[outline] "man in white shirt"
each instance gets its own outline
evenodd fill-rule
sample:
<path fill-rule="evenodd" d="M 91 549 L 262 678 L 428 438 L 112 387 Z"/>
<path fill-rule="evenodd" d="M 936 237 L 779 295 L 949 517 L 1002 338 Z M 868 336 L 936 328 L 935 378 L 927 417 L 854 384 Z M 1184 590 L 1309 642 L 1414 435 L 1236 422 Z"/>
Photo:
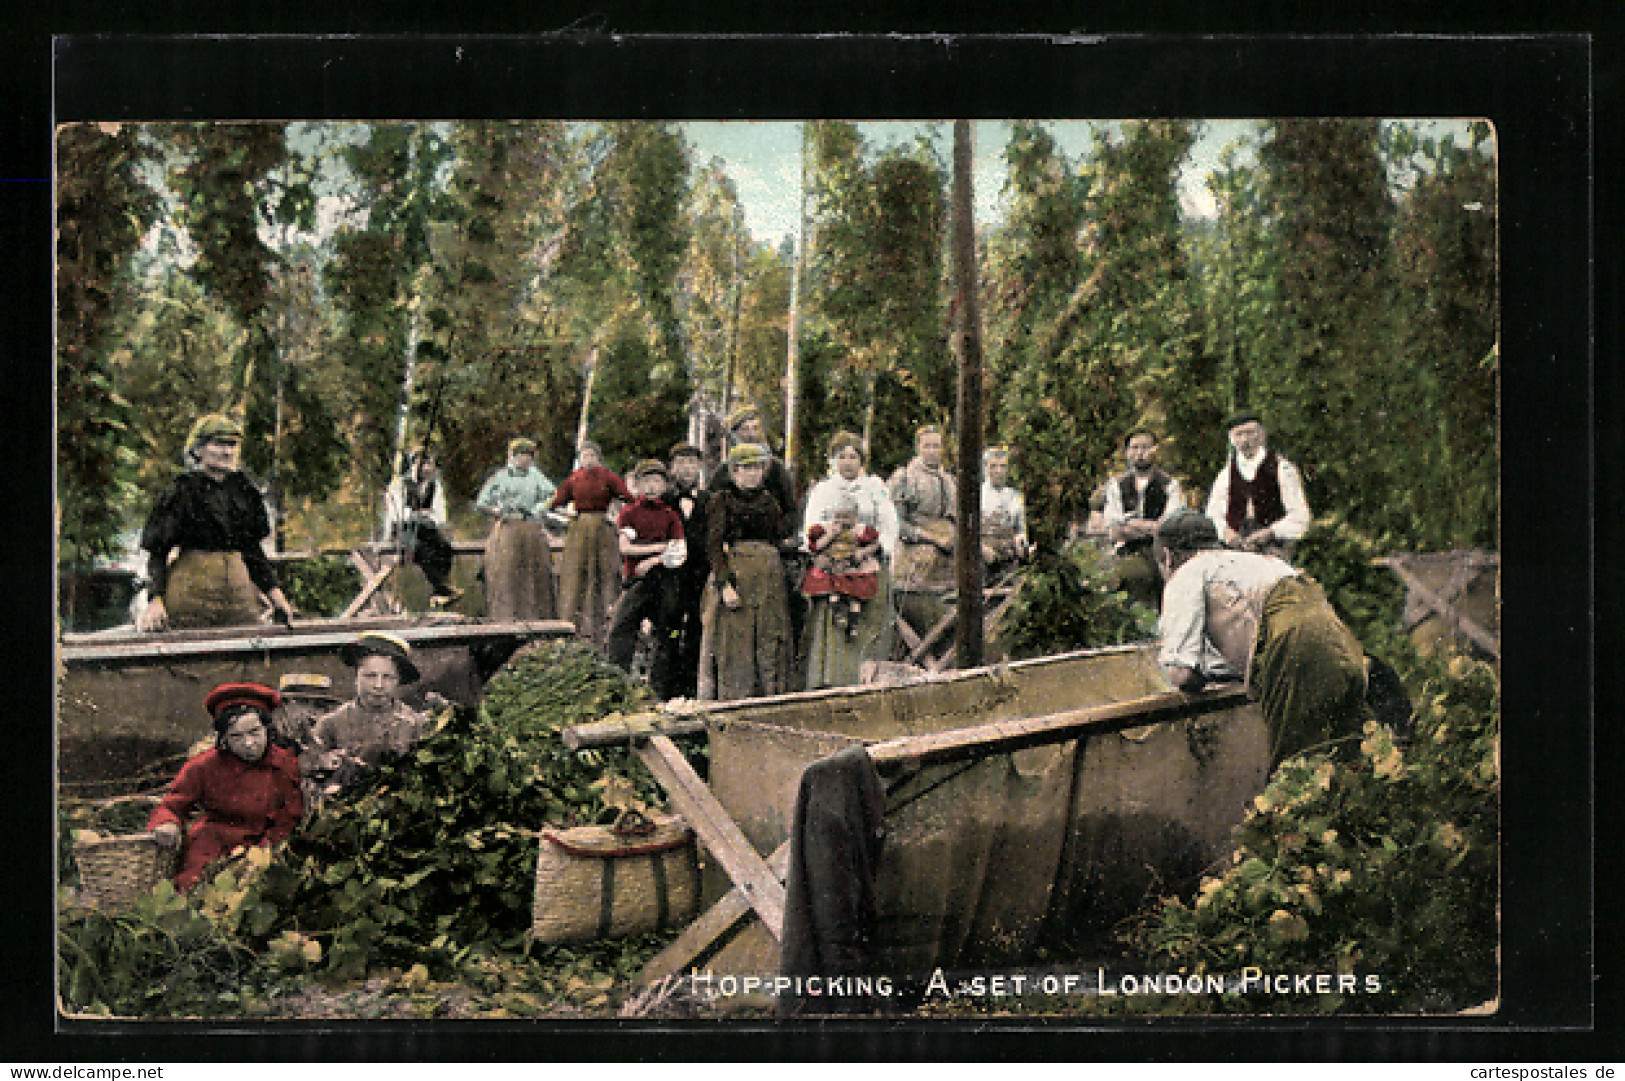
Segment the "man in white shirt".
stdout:
<path fill-rule="evenodd" d="M 1318 584 L 1281 559 L 1261 553 L 1221 549 L 1212 520 L 1196 511 L 1179 511 L 1158 525 L 1154 553 L 1166 581 L 1160 624 L 1159 664 L 1175 687 L 1192 692 L 1211 682 L 1243 680 L 1260 701 L 1270 735 L 1272 767 L 1291 755 L 1357 736 L 1371 715 L 1366 703 L 1367 673 L 1364 650 L 1352 631 L 1339 619 Z"/>
<path fill-rule="evenodd" d="M 1134 600 L 1153 608 L 1160 606 L 1162 582 L 1151 559 L 1152 544 L 1158 523 L 1185 506 L 1183 493 L 1177 480 L 1155 466 L 1158 438 L 1149 430 L 1137 429 L 1126 438 L 1123 453 L 1129 470 L 1106 485 L 1103 516 L 1117 561 L 1118 586 Z"/>
<path fill-rule="evenodd" d="M 1291 549 L 1307 530 L 1311 517 L 1299 472 L 1294 465 L 1267 447 L 1267 433 L 1257 413 L 1241 412 L 1226 424 L 1233 451 L 1230 460 L 1215 480 L 1206 509 L 1226 547 L 1290 558 Z"/>
<path fill-rule="evenodd" d="M 1008 447 L 988 447 L 983 454 L 984 478 L 981 488 L 981 538 L 986 566 L 990 574 L 1002 569 L 1024 558 L 1029 548 L 1023 494 L 1008 484 L 1010 453 Z"/>

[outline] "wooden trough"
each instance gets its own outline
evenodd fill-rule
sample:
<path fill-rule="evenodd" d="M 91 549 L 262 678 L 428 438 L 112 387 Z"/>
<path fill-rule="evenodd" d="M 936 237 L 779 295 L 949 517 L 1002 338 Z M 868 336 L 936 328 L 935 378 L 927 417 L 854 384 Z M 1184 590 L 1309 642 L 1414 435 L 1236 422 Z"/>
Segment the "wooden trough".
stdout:
<path fill-rule="evenodd" d="M 209 689 L 221 682 L 251 680 L 275 686 L 284 674 L 328 676 L 339 696 L 348 697 L 354 678 L 338 650 L 364 630 L 385 630 L 409 642 L 423 679 L 403 689 L 406 703 L 420 708 L 431 691 L 459 704 L 474 704 L 486 680 L 525 640 L 573 634 L 573 625 L 559 621 L 493 622 L 448 615 L 435 617 L 389 617 L 355 620 L 296 620 L 291 627 L 264 625 L 140 634 L 129 628 L 93 634 L 63 634 L 59 652 L 57 711 L 58 778 L 65 781 L 106 780 L 134 776 L 145 766 L 182 753 L 211 730 L 201 702 Z"/>
<path fill-rule="evenodd" d="M 847 688 L 688 708 L 570 729 L 565 742 L 578 748 L 630 741 L 700 838 L 707 858 L 706 910 L 641 976 L 646 983 L 696 970 L 758 974 L 779 971 L 786 874 L 798 787 L 807 766 L 854 745 L 863 745 L 886 789 L 885 837 L 876 880 L 875 970 L 902 974 L 1033 961 L 1045 950 L 1087 951 L 1104 945 L 1108 930 L 1154 891 L 1189 882 L 1228 851 L 1230 832 L 1268 777 L 1268 739 L 1260 710 L 1236 688 L 1187 695 L 1170 689 L 1148 648 L 1123 646 L 937 676 L 904 686 Z M 703 730 L 709 741 L 709 782 L 697 778 L 670 737 Z"/>

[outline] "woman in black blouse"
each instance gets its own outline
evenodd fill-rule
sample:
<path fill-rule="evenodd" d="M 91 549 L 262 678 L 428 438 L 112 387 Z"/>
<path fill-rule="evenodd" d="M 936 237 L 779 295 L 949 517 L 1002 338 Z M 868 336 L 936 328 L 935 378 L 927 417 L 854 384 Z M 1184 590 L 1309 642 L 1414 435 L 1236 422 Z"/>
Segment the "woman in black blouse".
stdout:
<path fill-rule="evenodd" d="M 728 464 L 733 484 L 712 493 L 706 509 L 706 548 L 712 570 L 703 601 L 699 698 L 722 701 L 782 693 L 789 689 L 792 654 L 784 577 L 777 544 L 784 535 L 783 516 L 788 512 L 763 485 L 767 457 L 758 444 L 740 444 L 729 451 Z"/>
<path fill-rule="evenodd" d="M 262 592 L 280 619 L 291 620 L 292 611 L 261 543 L 270 534 L 270 523 L 258 489 L 235 465 L 242 429 L 228 417 L 212 414 L 199 419 L 187 440 L 187 469 L 158 499 L 143 530 L 141 545 L 149 554 L 149 602 L 137 625 L 143 631 L 255 623 L 260 620 Z M 169 555 L 178 549 L 179 554 L 171 565 Z"/>

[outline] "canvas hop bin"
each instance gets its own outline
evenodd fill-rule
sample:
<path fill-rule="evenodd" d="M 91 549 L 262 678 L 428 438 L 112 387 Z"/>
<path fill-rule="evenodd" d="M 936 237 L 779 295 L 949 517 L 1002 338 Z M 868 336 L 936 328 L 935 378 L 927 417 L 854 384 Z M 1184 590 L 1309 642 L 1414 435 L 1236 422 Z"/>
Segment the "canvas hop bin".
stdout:
<path fill-rule="evenodd" d="M 804 772 L 855 745 L 863 746 L 884 787 L 883 843 L 873 882 L 876 923 L 869 946 L 874 971 L 904 974 L 1030 962 L 1059 948 L 1079 955 L 1106 942 L 1112 927 L 1167 884 L 1192 879 L 1229 853 L 1230 833 L 1268 778 L 1270 742 L 1260 709 L 1238 688 L 1189 696 L 1170 689 L 1157 667 L 1155 648 L 1114 647 L 971 670 L 904 685 L 848 687 L 702 706 L 674 714 L 651 714 L 565 730 L 564 743 L 573 749 L 629 742 L 705 843 L 705 913 L 642 971 L 646 985 L 702 964 L 720 972 L 778 972 L 792 825 Z M 700 733 L 708 736 L 710 769 L 703 782 L 687 767 L 670 736 Z"/>

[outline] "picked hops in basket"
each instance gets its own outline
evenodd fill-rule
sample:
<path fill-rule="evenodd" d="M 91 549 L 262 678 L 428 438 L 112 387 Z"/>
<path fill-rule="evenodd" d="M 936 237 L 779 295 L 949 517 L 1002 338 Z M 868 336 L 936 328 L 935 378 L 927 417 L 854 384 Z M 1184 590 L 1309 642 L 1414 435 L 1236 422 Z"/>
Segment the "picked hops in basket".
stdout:
<path fill-rule="evenodd" d="M 531 936 L 544 944 L 578 943 L 650 932 L 688 923 L 698 911 L 699 875 L 693 831 L 677 816 L 645 816 L 629 810 L 613 825 L 541 830 Z"/>
<path fill-rule="evenodd" d="M 75 837 L 74 854 L 80 877 L 80 899 L 84 904 L 108 911 L 119 911 L 129 908 L 141 897 L 151 892 L 157 884 L 173 875 L 178 851 L 160 846 L 150 832 L 128 835 L 103 837 L 89 830 L 81 830 Z"/>

